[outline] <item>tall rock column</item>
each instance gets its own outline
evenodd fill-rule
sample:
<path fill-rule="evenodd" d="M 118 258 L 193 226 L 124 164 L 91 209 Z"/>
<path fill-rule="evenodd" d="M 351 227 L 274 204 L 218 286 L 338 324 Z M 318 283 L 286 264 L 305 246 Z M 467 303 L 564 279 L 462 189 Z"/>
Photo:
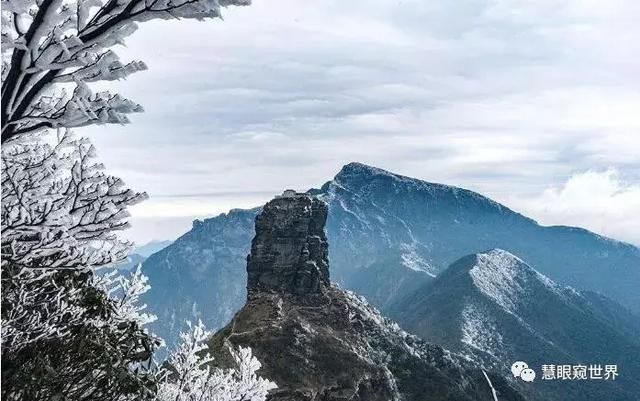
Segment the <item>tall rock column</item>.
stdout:
<path fill-rule="evenodd" d="M 301 296 L 325 294 L 330 285 L 328 263 L 328 245 L 324 227 L 326 222 L 328 209 L 325 202 L 306 194 L 300 194 L 287 191 L 284 195 L 277 197 L 266 204 L 261 214 L 257 216 L 255 227 L 256 234 L 252 242 L 251 252 L 247 259 L 248 282 L 247 286 L 249 299 L 254 292 L 276 292 Z M 304 297 L 308 299 L 313 299 L 318 297 Z"/>

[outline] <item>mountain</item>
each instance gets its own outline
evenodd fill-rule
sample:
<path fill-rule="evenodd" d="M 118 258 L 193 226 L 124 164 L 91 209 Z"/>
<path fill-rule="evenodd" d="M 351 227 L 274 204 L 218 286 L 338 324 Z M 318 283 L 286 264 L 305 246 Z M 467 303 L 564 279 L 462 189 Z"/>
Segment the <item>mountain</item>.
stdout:
<path fill-rule="evenodd" d="M 596 294 L 579 292 L 569 287 L 561 287 L 510 253 L 503 250 L 496 249 L 464 257 L 454 263 L 434 281 L 404 298 L 392 307 L 391 316 L 399 322 L 404 329 L 443 346 L 466 355 L 483 366 L 497 371 L 508 372 L 512 363 L 521 359 L 540 374 L 542 365 L 617 364 L 620 375 L 615 381 L 546 381 L 538 379 L 535 383 L 523 385 L 521 390 L 533 399 L 566 401 L 635 400 L 640 392 L 640 325 L 620 306 Z"/>
<path fill-rule="evenodd" d="M 336 280 L 347 288 L 355 290 L 384 310 L 400 294 L 404 294 L 416 288 L 416 282 L 427 281 L 462 256 L 494 248 L 501 248 L 520 256 L 541 272 L 559 283 L 580 289 L 596 291 L 623 304 L 636 313 L 640 313 L 640 249 L 631 245 L 602 237 L 583 229 L 557 226 L 545 227 L 488 198 L 464 189 L 412 179 L 358 163 L 350 163 L 342 168 L 335 178 L 314 192 L 329 202 L 330 212 L 327 227 L 331 241 L 330 256 Z M 422 280 L 416 278 L 416 272 L 421 273 Z"/>
<path fill-rule="evenodd" d="M 247 261 L 247 301 L 229 324 L 209 340 L 209 351 L 219 366 L 228 367 L 233 363 L 228 347 L 249 347 L 262 363 L 260 374 L 276 382 L 279 387 L 268 396 L 270 401 L 380 401 L 493 400 L 492 386 L 503 401 L 524 399 L 499 376 L 491 374 L 486 378 L 478 368 L 456 355 L 407 334 L 354 294 L 330 285 L 328 247 L 324 227 L 327 216 L 327 204 L 303 193 L 274 199 L 266 204 L 255 223 L 256 232 Z"/>
<path fill-rule="evenodd" d="M 142 299 L 159 319 L 150 325 L 151 329 L 165 340 L 170 348 L 175 345 L 179 332 L 184 329 L 185 320 L 196 321 L 200 319 L 213 329 L 222 327 L 243 304 L 246 293 L 246 257 L 249 252 L 251 240 L 254 234 L 253 225 L 258 210 L 233 210 L 228 213 L 203 221 L 195 220 L 192 229 L 165 248 L 147 258 L 142 266 L 143 271 L 148 277 L 152 288 Z"/>
<path fill-rule="evenodd" d="M 133 253 L 140 255 L 144 258 L 148 258 L 151 255 L 165 248 L 170 245 L 174 241 L 168 240 L 154 240 L 145 244 L 134 249 Z"/>
<path fill-rule="evenodd" d="M 125 260 L 116 266 L 119 270 L 123 271 L 130 271 L 140 264 L 144 263 L 145 257 L 136 253 L 132 253 L 127 256 L 126 260 Z"/>
<path fill-rule="evenodd" d="M 126 260 L 117 265 L 117 268 L 123 271 L 130 271 L 140 264 L 141 264 L 152 254 L 157 252 L 170 245 L 173 241 L 152 241 L 140 247 L 134 248 L 132 252 L 127 256 Z"/>
<path fill-rule="evenodd" d="M 464 189 L 412 179 L 358 163 L 350 163 L 321 188 L 308 191 L 329 203 L 327 234 L 331 244 L 329 251 L 333 279 L 343 287 L 365 296 L 374 305 L 384 312 L 400 298 L 419 289 L 460 257 L 494 248 L 504 249 L 523 258 L 539 271 L 560 284 L 597 292 L 624 305 L 636 314 L 640 314 L 640 248 L 602 237 L 582 229 L 567 227 L 545 227 L 481 195 Z M 152 289 L 144 300 L 159 317 L 154 329 L 172 343 L 185 319 L 200 317 L 212 328 L 220 328 L 241 306 L 246 294 L 244 262 L 254 233 L 253 220 L 260 209 L 236 210 L 213 218 L 195 222 L 193 229 L 143 263 L 143 271 L 149 276 Z"/>

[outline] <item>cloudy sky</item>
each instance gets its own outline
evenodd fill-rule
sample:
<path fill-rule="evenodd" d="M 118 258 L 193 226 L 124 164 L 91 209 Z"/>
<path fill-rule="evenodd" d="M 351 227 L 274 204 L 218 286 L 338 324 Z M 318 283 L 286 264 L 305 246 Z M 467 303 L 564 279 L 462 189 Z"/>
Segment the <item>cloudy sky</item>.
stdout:
<path fill-rule="evenodd" d="M 131 187 L 149 192 L 151 200 L 135 208 L 131 238 L 139 242 L 175 237 L 188 229 L 193 218 L 214 215 L 232 208 L 257 206 L 285 188 L 308 189 L 329 180 L 346 162 L 359 161 L 425 180 L 457 185 L 481 192 L 544 223 L 577 225 L 640 245 L 640 24 L 640 2 L 633 0 L 463 0 L 343 1 L 255 0 L 252 6 L 225 10 L 225 21 L 163 21 L 143 24 L 119 53 L 124 60 L 143 59 L 150 69 L 109 87 L 142 104 L 147 112 L 133 116 L 130 126 L 87 128 L 111 172 L 124 178 Z"/>

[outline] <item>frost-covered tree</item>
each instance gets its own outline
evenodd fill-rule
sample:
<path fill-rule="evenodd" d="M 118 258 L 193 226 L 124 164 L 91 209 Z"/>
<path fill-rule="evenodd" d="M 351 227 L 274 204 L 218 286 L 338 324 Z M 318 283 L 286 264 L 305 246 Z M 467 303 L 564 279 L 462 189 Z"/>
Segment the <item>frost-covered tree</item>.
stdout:
<path fill-rule="evenodd" d="M 151 366 L 152 354 L 160 341 L 145 331 L 143 326 L 153 317 L 145 314 L 137 299 L 149 287 L 138 269 L 129 280 L 115 274 L 95 275 L 96 268 L 117 264 L 126 257 L 131 245 L 117 237 L 115 232 L 127 227 L 127 209 L 147 196 L 127 189 L 120 179 L 104 173 L 102 165 L 94 161 L 95 150 L 86 139 L 73 139 L 66 129 L 95 124 L 128 123 L 127 114 L 142 111 L 141 106 L 117 94 L 91 91 L 90 83 L 121 79 L 147 67 L 140 60 L 122 64 L 113 48 L 137 29 L 137 23 L 153 19 L 191 18 L 200 19 L 220 17 L 220 7 L 249 4 L 251 0 L 1 0 L 2 87 L 0 116 L 2 124 L 2 244 L 2 398 L 8 400 L 69 400 L 114 401 L 158 399 L 158 371 Z M 201 378 L 200 400 L 262 400 L 272 384 L 254 375 L 259 365 L 248 350 L 241 349 L 235 352 L 238 368 L 230 371 L 210 371 L 198 364 L 198 371 L 212 374 Z M 161 383 L 161 395 L 171 390 L 174 382 L 167 375 Z M 51 138 L 50 129 L 55 129 L 59 136 Z"/>
<path fill-rule="evenodd" d="M 2 143 L 23 134 L 59 127 L 69 128 L 96 124 L 128 122 L 126 114 L 142 111 L 142 106 L 117 94 L 106 92 L 94 93 L 88 84 L 93 82 L 118 80 L 147 67 L 142 61 L 121 62 L 113 49 L 137 29 L 137 23 L 154 19 L 190 18 L 199 20 L 220 17 L 220 7 L 249 4 L 251 0 L 1 0 L 2 16 L 1 40 L 2 46 L 2 99 L 1 103 Z"/>
<path fill-rule="evenodd" d="M 156 375 L 150 368 L 151 357 L 160 342 L 144 330 L 143 325 L 150 319 L 137 304 L 139 296 L 148 288 L 145 277 L 137 270 L 129 280 L 112 274 L 95 275 L 95 269 L 117 263 L 126 257 L 130 244 L 117 238 L 115 231 L 127 227 L 127 207 L 144 199 L 147 195 L 128 190 L 120 179 L 103 173 L 101 164 L 95 162 L 93 146 L 85 139 L 74 139 L 68 132 L 44 141 L 41 134 L 30 143 L 25 137 L 2 146 L 2 198 L 0 215 L 2 226 L 2 398 L 9 400 L 107 400 L 152 399 L 156 390 Z"/>
<path fill-rule="evenodd" d="M 261 366 L 260 362 L 252 355 L 251 349 L 240 347 L 236 349 L 230 348 L 229 350 L 233 358 L 235 367 L 231 369 L 210 368 L 213 359 L 206 351 L 207 347 L 205 343 L 211 333 L 207 331 L 200 320 L 195 326 L 188 323 L 189 330 L 180 334 L 181 343 L 171 355 L 161 374 L 162 378 L 158 387 L 157 401 L 264 401 L 269 391 L 276 388 L 276 384 L 266 379 L 259 377 L 256 372 Z"/>
<path fill-rule="evenodd" d="M 110 290 L 119 296 L 109 297 L 89 271 L 74 270 L 48 270 L 41 275 L 36 271 L 26 277 L 3 279 L 2 366 L 2 399 L 7 400 L 89 400 L 120 401 L 153 399 L 156 391 L 156 376 L 151 359 L 154 351 L 159 345 L 159 341 L 145 331 L 128 306 L 136 295 L 139 277 L 134 276 L 131 280 L 115 280 Z"/>
<path fill-rule="evenodd" d="M 100 266 L 112 264 L 127 257 L 131 244 L 117 238 L 116 231 L 129 228 L 127 208 L 147 198 L 146 193 L 137 193 L 125 187 L 122 179 L 105 174 L 103 165 L 95 161 L 95 149 L 86 138 L 74 139 L 68 130 L 43 139 L 39 134 L 2 147 L 2 262 L 28 267 L 47 268 L 74 268 L 80 266 Z"/>
<path fill-rule="evenodd" d="M 102 165 L 95 162 L 95 150 L 88 140 L 75 138 L 67 131 L 55 137 L 37 136 L 31 143 L 26 136 L 2 146 L 2 198 L 0 214 L 2 227 L 2 398 L 8 400 L 48 401 L 53 400 L 130 401 L 152 400 L 163 401 L 263 401 L 274 384 L 255 375 L 261 365 L 248 349 L 230 350 L 237 367 L 227 370 L 209 368 L 211 357 L 202 354 L 205 340 L 210 334 L 200 322 L 181 335 L 182 343 L 165 366 L 158 368 L 152 363 L 152 355 L 161 342 L 143 328 L 156 318 L 146 313 L 139 299 L 150 288 L 139 267 L 128 277 L 123 277 L 117 270 L 96 274 L 98 269 L 114 265 L 125 259 L 132 245 L 116 236 L 116 231 L 127 227 L 128 207 L 145 199 L 147 195 L 127 189 L 121 180 L 104 173 Z"/>

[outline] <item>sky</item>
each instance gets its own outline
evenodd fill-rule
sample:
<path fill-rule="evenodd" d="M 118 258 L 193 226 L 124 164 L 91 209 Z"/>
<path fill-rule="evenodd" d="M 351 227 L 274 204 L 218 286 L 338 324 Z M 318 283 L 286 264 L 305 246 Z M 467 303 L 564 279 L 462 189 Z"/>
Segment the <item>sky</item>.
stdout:
<path fill-rule="evenodd" d="M 188 230 L 192 220 L 238 208 L 258 206 L 287 187 L 302 190 L 326 183 L 348 162 L 357 161 L 428 181 L 460 186 L 477 191 L 545 224 L 578 225 L 601 234 L 640 245 L 640 62 L 640 2 L 633 0 L 537 0 L 533 3 L 513 0 L 351 1 L 254 0 L 253 6 L 225 9 L 224 20 L 146 22 L 127 40 L 127 47 L 116 49 L 123 61 L 142 59 L 150 68 L 107 87 L 142 104 L 146 112 L 131 116 L 131 125 L 82 128 L 78 132 L 91 136 L 106 167 L 134 189 L 147 191 L 151 199 L 132 209 L 132 228 L 125 235 L 139 243 L 176 237 Z"/>

